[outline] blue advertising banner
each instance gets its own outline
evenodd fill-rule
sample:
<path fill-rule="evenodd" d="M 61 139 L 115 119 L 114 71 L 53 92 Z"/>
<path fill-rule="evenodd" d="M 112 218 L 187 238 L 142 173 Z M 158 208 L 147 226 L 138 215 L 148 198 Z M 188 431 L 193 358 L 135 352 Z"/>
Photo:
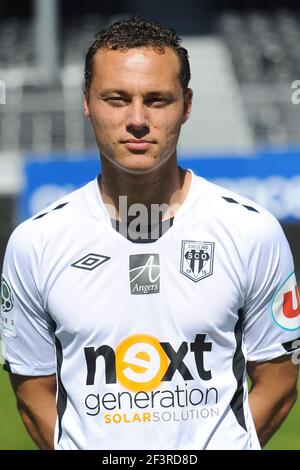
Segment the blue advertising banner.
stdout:
<path fill-rule="evenodd" d="M 285 223 L 296 221 L 300 221 L 300 149 L 292 151 L 273 152 L 269 151 L 258 153 L 245 157 L 233 157 L 227 156 L 214 158 L 202 156 L 198 158 L 180 158 L 180 164 L 185 168 L 190 168 L 197 174 L 209 180 L 245 196 L 259 203 L 271 212 L 281 221 Z M 21 221 L 40 211 L 55 200 L 81 186 L 96 176 L 101 170 L 98 155 L 89 155 L 88 159 L 76 160 L 52 158 L 49 156 L 47 160 L 40 161 L 27 159 L 24 169 L 25 181 L 25 187 L 20 197 L 19 214 Z"/>
<path fill-rule="evenodd" d="M 18 215 L 19 215 L 19 221 L 25 220 L 40 211 L 53 202 L 66 194 L 73 191 L 94 178 L 100 172 L 100 163 L 96 160 L 76 160 L 54 159 L 49 158 L 41 161 L 27 159 L 24 166 L 24 179 L 25 181 L 24 188 L 20 195 Z"/>

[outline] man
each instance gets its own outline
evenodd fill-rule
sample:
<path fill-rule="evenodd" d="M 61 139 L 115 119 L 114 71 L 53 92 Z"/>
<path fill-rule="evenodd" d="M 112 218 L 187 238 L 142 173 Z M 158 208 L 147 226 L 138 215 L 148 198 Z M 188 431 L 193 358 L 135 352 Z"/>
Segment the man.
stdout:
<path fill-rule="evenodd" d="M 191 113 L 192 92 L 188 87 L 190 75 L 187 53 L 175 33 L 139 17 L 116 23 L 100 34 L 88 52 L 86 61 L 84 110 L 94 129 L 102 164 L 102 176 L 58 201 L 40 214 L 20 225 L 12 235 L 7 248 L 3 274 L 2 332 L 4 347 L 5 367 L 10 373 L 20 412 L 28 431 L 41 449 L 258 449 L 266 443 L 284 420 L 296 399 L 297 367 L 290 358 L 299 343 L 300 307 L 291 253 L 280 226 L 272 216 L 259 206 L 178 167 L 176 159 L 176 147 L 181 127 Z M 248 397 L 246 369 L 253 382 Z"/>

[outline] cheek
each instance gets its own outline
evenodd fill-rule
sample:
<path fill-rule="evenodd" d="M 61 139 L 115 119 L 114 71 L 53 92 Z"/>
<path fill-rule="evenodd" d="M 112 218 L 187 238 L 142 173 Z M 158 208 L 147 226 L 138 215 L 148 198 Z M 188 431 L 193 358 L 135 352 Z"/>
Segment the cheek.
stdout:
<path fill-rule="evenodd" d="M 151 121 L 152 126 L 156 129 L 162 132 L 168 138 L 179 132 L 182 124 L 182 117 L 183 111 L 182 107 L 177 106 L 172 109 L 168 109 L 164 112 L 154 113 L 153 114 Z"/>
<path fill-rule="evenodd" d="M 116 110 L 112 110 L 105 107 L 100 106 L 92 109 L 90 115 L 91 121 L 97 133 L 109 133 L 113 132 L 120 127 L 122 121 L 122 117 L 121 113 Z"/>
<path fill-rule="evenodd" d="M 162 119 L 156 119 L 152 124 L 153 127 L 162 137 L 163 135 L 166 141 L 171 141 L 177 138 L 180 131 L 181 125 L 180 118 L 173 119 L 169 117 L 166 117 Z"/>
<path fill-rule="evenodd" d="M 98 146 L 101 151 L 107 153 L 112 146 L 114 142 L 114 140 L 112 132 L 106 129 L 105 124 L 100 121 L 101 120 L 96 120 L 91 118 L 91 122 L 93 129 L 96 141 Z"/>
<path fill-rule="evenodd" d="M 119 134 L 120 126 L 122 125 L 122 121 L 120 120 L 120 116 L 112 116 L 109 114 L 104 117 L 102 112 L 100 116 L 99 113 L 91 113 L 91 122 L 99 145 L 101 142 L 101 146 L 107 148 L 115 145 Z"/>

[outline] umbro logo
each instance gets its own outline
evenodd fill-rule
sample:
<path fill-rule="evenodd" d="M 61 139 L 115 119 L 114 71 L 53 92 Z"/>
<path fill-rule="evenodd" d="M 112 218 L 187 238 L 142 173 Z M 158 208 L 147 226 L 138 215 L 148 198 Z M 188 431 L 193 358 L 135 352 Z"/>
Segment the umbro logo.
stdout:
<path fill-rule="evenodd" d="M 110 259 L 110 257 L 93 253 L 89 253 L 82 258 L 72 264 L 71 265 L 71 266 L 76 268 L 83 269 L 91 271 L 98 267 Z"/>

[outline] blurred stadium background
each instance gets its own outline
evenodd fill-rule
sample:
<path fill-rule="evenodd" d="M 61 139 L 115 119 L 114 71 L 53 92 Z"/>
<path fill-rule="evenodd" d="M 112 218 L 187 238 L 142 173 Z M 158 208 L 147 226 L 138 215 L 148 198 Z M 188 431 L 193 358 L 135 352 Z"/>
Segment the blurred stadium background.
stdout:
<path fill-rule="evenodd" d="M 137 14 L 158 20 L 175 29 L 181 34 L 190 53 L 192 76 L 191 85 L 195 93 L 192 119 L 183 129 L 179 147 L 179 155 L 183 165 L 194 169 L 197 173 L 248 196 L 268 208 L 281 222 L 293 251 L 297 271 L 300 276 L 300 92 L 300 31 L 300 9 L 298 1 L 278 0 L 188 0 L 181 2 L 170 0 L 112 0 L 105 2 L 90 0 L 79 2 L 68 0 L 24 0 L 20 2 L 0 0 L 0 269 L 8 237 L 17 223 L 36 212 L 65 193 L 93 178 L 99 170 L 98 155 L 90 125 L 84 118 L 82 107 L 83 62 L 86 50 L 97 31 L 119 18 Z M 31 449 L 36 448 L 25 432 L 17 413 L 7 376 L 0 371 L 0 449 Z M 269 449 L 300 449 L 299 403 L 268 446 Z"/>

